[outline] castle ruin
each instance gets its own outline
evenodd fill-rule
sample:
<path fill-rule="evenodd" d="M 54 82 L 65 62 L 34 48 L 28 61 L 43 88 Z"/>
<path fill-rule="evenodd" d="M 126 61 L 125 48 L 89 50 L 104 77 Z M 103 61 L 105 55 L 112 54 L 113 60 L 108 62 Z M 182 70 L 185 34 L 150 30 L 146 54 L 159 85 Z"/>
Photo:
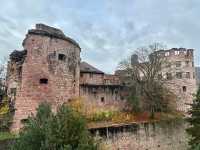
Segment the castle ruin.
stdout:
<path fill-rule="evenodd" d="M 29 30 L 23 42 L 24 50 L 20 51 L 15 50 L 11 53 L 9 63 L 8 61 L 7 79 L 6 83 L 8 96 L 15 109 L 13 124 L 11 128 L 14 131 L 18 131 L 22 126 L 21 122 L 30 115 L 36 113 L 36 109 L 41 102 L 48 102 L 52 104 L 54 110 L 56 110 L 57 106 L 63 103 L 70 101 L 75 97 L 83 97 L 87 106 L 101 108 L 110 107 L 114 107 L 118 109 L 123 109 L 125 102 L 122 92 L 124 87 L 117 75 L 108 75 L 94 67 L 86 62 L 81 62 L 80 55 L 81 49 L 78 43 L 72 39 L 64 35 L 64 34 L 61 30 L 42 24 L 36 24 L 36 28 Z M 196 87 L 196 82 L 193 58 L 193 50 L 181 49 L 172 49 L 167 51 L 161 51 L 162 55 L 167 58 L 171 63 L 170 70 L 164 68 L 162 73 L 163 77 L 169 80 L 169 88 L 177 95 L 180 100 L 177 102 L 179 110 L 183 111 L 187 110 L 185 103 L 190 103 L 192 100 L 192 93 L 195 93 Z"/>

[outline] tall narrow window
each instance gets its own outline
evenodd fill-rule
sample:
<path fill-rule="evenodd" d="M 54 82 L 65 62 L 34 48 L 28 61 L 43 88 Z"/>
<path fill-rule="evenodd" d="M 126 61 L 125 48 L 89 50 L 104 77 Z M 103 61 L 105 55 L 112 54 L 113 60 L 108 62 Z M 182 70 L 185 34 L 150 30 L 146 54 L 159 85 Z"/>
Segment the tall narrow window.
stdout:
<path fill-rule="evenodd" d="M 48 84 L 48 79 L 44 78 L 40 79 L 40 84 Z"/>
<path fill-rule="evenodd" d="M 101 97 L 101 102 L 104 103 L 105 101 L 104 97 Z"/>
<path fill-rule="evenodd" d="M 192 67 L 194 67 L 194 62 L 192 62 Z"/>
<path fill-rule="evenodd" d="M 186 67 L 189 67 L 189 63 L 191 62 L 187 61 L 185 63 Z"/>
<path fill-rule="evenodd" d="M 193 79 L 195 79 L 196 75 L 194 71 L 193 74 Z"/>
<path fill-rule="evenodd" d="M 89 74 L 90 78 L 93 78 L 93 74 L 91 73 Z"/>
<path fill-rule="evenodd" d="M 190 72 L 186 72 L 186 78 L 190 79 Z"/>
<path fill-rule="evenodd" d="M 0 105 L 2 103 L 3 99 L 3 95 L 0 95 Z"/>
<path fill-rule="evenodd" d="M 187 91 L 187 87 L 185 86 L 182 87 L 184 93 L 185 92 Z"/>

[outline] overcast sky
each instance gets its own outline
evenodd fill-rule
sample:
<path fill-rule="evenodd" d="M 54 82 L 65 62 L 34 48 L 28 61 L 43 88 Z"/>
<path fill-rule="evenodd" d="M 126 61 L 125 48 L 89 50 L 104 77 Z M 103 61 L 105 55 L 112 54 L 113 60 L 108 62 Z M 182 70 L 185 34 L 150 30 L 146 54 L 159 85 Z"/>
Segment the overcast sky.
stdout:
<path fill-rule="evenodd" d="M 169 48 L 174 47 L 178 47 L 195 48 L 195 64 L 200 66 L 200 0 L 1 0 L 0 17 L 0 59 L 1 59 L 9 55 L 9 53 L 15 49 L 22 49 L 22 42 L 28 29 L 33 28 L 35 23 L 45 23 L 49 25 L 61 28 L 66 35 L 76 40 L 80 45 L 82 49 L 81 55 L 83 60 L 88 62 L 105 72 L 112 73 L 116 68 L 118 63 L 121 59 L 125 58 L 138 47 L 150 44 L 154 42 L 160 42 L 164 44 Z"/>

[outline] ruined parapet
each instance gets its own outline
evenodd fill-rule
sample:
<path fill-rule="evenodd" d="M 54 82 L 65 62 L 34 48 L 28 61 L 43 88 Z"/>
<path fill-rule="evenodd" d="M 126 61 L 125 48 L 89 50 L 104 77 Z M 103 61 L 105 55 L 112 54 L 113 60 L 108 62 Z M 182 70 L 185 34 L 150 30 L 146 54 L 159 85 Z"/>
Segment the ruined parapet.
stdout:
<path fill-rule="evenodd" d="M 7 89 L 7 94 L 9 97 L 10 102 L 14 102 L 16 97 L 16 91 L 20 88 L 21 84 L 22 74 L 22 67 L 24 62 L 27 55 L 27 51 L 25 50 L 20 51 L 16 50 L 14 50 L 10 55 L 10 59 L 8 63 L 7 69 L 6 84 L 8 91 Z"/>
<path fill-rule="evenodd" d="M 14 51 L 10 56 L 7 78 L 8 91 L 13 91 L 15 94 L 15 101 L 14 106 L 16 110 L 15 112 L 13 125 L 12 126 L 12 130 L 15 131 L 22 127 L 21 120 L 25 119 L 29 114 L 35 114 L 36 109 L 41 102 L 48 102 L 52 104 L 54 110 L 56 110 L 57 106 L 67 101 L 73 97 L 79 96 L 79 87 L 80 65 L 80 52 L 81 50 L 78 44 L 72 39 L 64 35 L 64 34 L 61 30 L 42 24 L 37 24 L 35 29 L 29 30 L 23 42 L 24 51 Z M 15 85 L 16 88 L 13 88 L 13 83 L 17 83 Z"/>
<path fill-rule="evenodd" d="M 28 34 L 26 35 L 32 35 L 30 34 L 34 35 L 47 36 L 51 38 L 55 38 L 65 40 L 80 48 L 79 44 L 74 40 L 69 37 L 68 37 L 59 29 L 45 25 L 46 24 L 36 24 L 36 29 L 32 29 L 28 30 Z M 25 43 L 26 38 L 23 42 L 23 46 Z"/>

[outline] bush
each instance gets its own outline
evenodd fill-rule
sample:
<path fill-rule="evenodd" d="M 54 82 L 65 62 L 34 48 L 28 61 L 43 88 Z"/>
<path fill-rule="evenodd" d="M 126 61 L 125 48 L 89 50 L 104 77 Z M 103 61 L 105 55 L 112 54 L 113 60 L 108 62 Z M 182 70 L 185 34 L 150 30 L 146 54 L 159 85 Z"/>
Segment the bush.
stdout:
<path fill-rule="evenodd" d="M 101 112 L 97 112 L 93 114 L 92 114 L 87 117 L 88 121 L 92 121 L 96 122 L 101 121 L 111 121 L 114 115 L 116 115 L 117 112 L 109 111 L 99 111 Z"/>
<path fill-rule="evenodd" d="M 15 150 L 97 150 L 97 145 L 89 134 L 89 133 L 86 127 L 86 121 L 78 112 L 74 111 L 67 106 L 63 105 L 59 108 L 57 113 L 55 114 L 52 113 L 51 108 L 49 104 L 43 103 L 38 107 L 36 116 L 29 117 L 25 124 L 24 129 L 20 132 L 19 137 L 15 145 L 10 149 Z"/>
<path fill-rule="evenodd" d="M 198 91 L 194 100 L 193 99 L 193 104 L 191 104 L 191 110 L 190 108 L 189 113 L 190 117 L 187 120 L 190 125 L 186 130 L 190 137 L 191 137 L 189 141 L 190 149 L 193 150 L 199 150 L 200 148 L 200 86 L 198 90 Z"/>

